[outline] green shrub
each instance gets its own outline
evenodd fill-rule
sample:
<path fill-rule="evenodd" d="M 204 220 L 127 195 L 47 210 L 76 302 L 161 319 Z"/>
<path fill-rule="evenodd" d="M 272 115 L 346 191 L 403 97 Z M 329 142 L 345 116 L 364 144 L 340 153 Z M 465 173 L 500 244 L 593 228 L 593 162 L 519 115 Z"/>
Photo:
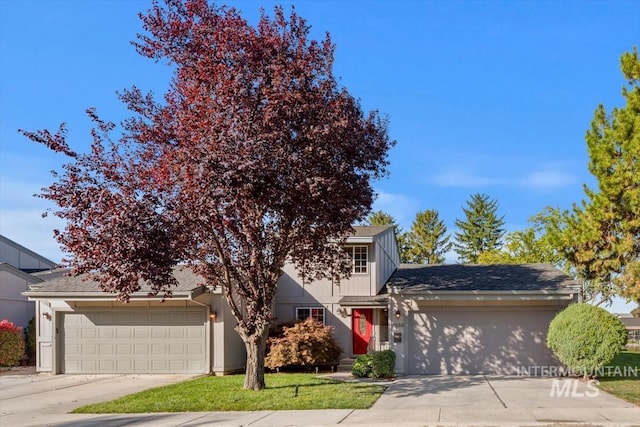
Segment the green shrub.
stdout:
<path fill-rule="evenodd" d="M 25 353 L 25 343 L 21 328 L 16 326 L 11 322 L 5 319 L 5 320 L 0 321 L 0 366 L 5 367 L 17 366 L 23 358 Z"/>
<path fill-rule="evenodd" d="M 547 345 L 560 361 L 575 373 L 587 377 L 592 376 L 595 371 L 610 362 L 626 344 L 627 334 L 625 327 L 619 319 L 605 310 L 586 303 L 580 303 L 571 305 L 558 314 L 550 324 L 547 339 Z"/>
<path fill-rule="evenodd" d="M 370 376 L 372 371 L 372 360 L 373 358 L 371 354 L 366 354 L 358 357 L 354 362 L 352 366 L 352 374 L 357 377 L 361 377 L 362 378 Z"/>
<path fill-rule="evenodd" d="M 294 366 L 322 366 L 337 365 L 342 351 L 333 337 L 333 328 L 309 318 L 303 322 L 297 323 L 291 326 L 280 326 L 272 333 L 267 342 L 267 355 L 265 359 L 265 366 L 271 369 Z"/>
<path fill-rule="evenodd" d="M 371 378 L 386 378 L 393 377 L 395 373 L 395 364 L 396 356 L 394 351 L 390 350 L 383 350 L 385 351 L 374 352 L 372 355 L 372 363 Z"/>
<path fill-rule="evenodd" d="M 391 350 L 386 350 L 382 351 L 375 351 L 368 354 L 359 356 L 352 365 L 352 374 L 357 377 L 382 378 L 386 378 L 393 377 L 395 373 L 395 364 L 396 354 Z"/>
<path fill-rule="evenodd" d="M 26 331 L 25 329 L 25 336 L 26 354 L 27 358 L 31 361 L 35 360 L 36 354 L 36 340 L 35 321 L 35 317 L 29 321 Z"/>

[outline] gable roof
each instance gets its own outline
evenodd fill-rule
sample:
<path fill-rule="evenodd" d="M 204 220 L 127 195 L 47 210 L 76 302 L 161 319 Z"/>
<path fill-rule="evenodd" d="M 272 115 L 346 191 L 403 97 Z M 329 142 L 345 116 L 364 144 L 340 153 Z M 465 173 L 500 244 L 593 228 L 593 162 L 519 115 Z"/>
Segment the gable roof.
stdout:
<path fill-rule="evenodd" d="M 41 255 L 18 243 L 10 239 L 5 236 L 0 234 L 0 241 L 17 250 L 25 253 L 34 258 L 47 265 L 51 268 L 55 268 L 57 264 Z"/>
<path fill-rule="evenodd" d="M 388 281 L 387 285 L 398 293 L 427 293 L 437 291 L 563 291 L 569 293 L 575 292 L 580 288 L 579 284 L 563 272 L 550 264 L 483 265 L 458 264 L 446 265 L 401 264 Z"/>
<path fill-rule="evenodd" d="M 113 298 L 116 294 L 104 292 L 97 281 L 88 279 L 88 275 L 73 276 L 63 275 L 35 285 L 30 286 L 29 291 L 24 294 L 30 297 L 42 297 L 46 296 L 60 298 L 67 296 L 80 295 L 85 295 L 100 296 L 108 298 Z M 172 272 L 177 281 L 177 286 L 170 288 L 174 295 L 181 294 L 190 295 L 195 292 L 203 290 L 204 281 L 203 277 L 195 273 L 191 267 L 187 266 L 176 266 Z M 135 295 L 145 297 L 151 291 L 151 287 L 143 280 L 140 291 L 135 293 Z"/>
<path fill-rule="evenodd" d="M 374 237 L 386 231 L 390 228 L 394 228 L 390 225 L 374 226 L 369 226 L 365 225 L 363 226 L 353 226 L 354 232 L 350 237 Z"/>
<path fill-rule="evenodd" d="M 621 322 L 624 324 L 627 329 L 640 329 L 640 318 L 632 317 L 627 317 L 623 318 L 620 318 Z"/>
<path fill-rule="evenodd" d="M 23 271 L 7 263 L 0 263 L 0 271 L 6 271 L 13 275 L 21 278 L 25 280 L 29 283 L 38 283 L 42 282 L 42 279 L 34 276 Z"/>

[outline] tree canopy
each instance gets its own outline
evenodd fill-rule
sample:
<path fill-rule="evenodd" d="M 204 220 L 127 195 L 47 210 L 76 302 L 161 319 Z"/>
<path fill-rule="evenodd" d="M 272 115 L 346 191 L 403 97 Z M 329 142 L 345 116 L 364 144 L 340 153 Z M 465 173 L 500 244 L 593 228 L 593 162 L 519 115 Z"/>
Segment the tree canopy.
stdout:
<path fill-rule="evenodd" d="M 436 264 L 444 263 L 445 259 L 445 254 L 450 250 L 452 245 L 449 241 L 450 237 L 445 224 L 440 218 L 437 210 L 426 210 L 417 213 L 416 217 L 408 234 L 408 254 L 409 262 L 415 263 Z"/>
<path fill-rule="evenodd" d="M 485 194 L 478 193 L 472 195 L 467 202 L 467 208 L 462 207 L 465 219 L 455 219 L 455 224 L 459 231 L 455 233 L 455 241 L 453 244 L 454 249 L 458 254 L 461 261 L 465 263 L 477 263 L 479 255 L 484 252 L 490 252 L 495 251 L 501 247 L 501 240 L 505 232 L 503 228 L 504 222 L 504 217 L 497 217 L 498 202 Z"/>
<path fill-rule="evenodd" d="M 536 263 L 547 263 L 558 266 L 562 264 L 562 258 L 549 239 L 547 235 L 538 231 L 532 226 L 524 230 L 510 232 L 505 235 L 503 247 L 499 250 L 484 252 L 479 255 L 477 261 L 480 264 L 513 264 Z"/>
<path fill-rule="evenodd" d="M 597 188 L 584 187 L 586 198 L 579 204 L 575 204 L 570 211 L 548 208 L 541 216 L 550 235 L 577 277 L 584 281 L 586 298 L 601 303 L 610 301 L 613 296 L 619 295 L 631 300 L 640 301 L 640 80 L 640 64 L 637 48 L 625 53 L 621 56 L 621 70 L 630 87 L 622 87 L 625 107 L 613 108 L 609 115 L 602 104 L 597 107 L 590 128 L 585 135 L 589 157 L 588 169 L 597 181 Z"/>
<path fill-rule="evenodd" d="M 69 161 L 42 195 L 59 206 L 55 214 L 66 221 L 65 230 L 55 230 L 56 239 L 72 257 L 66 260 L 75 274 L 88 273 L 105 289 L 126 301 L 144 279 L 155 292 L 169 297 L 175 281 L 171 270 L 178 262 L 192 265 L 210 289 L 220 286 L 238 324 L 236 329 L 247 347 L 246 389 L 264 388 L 264 353 L 276 287 L 285 261 L 293 262 L 306 279 L 350 274 L 339 245 L 351 230 L 351 224 L 366 217 L 375 195 L 370 181 L 387 174 L 387 153 L 393 142 L 389 139 L 386 120 L 375 111 L 364 113 L 358 101 L 337 83 L 332 70 L 335 48 L 328 35 L 321 41 L 309 39 L 309 24 L 292 10 L 288 18 L 279 6 L 271 19 L 264 11 L 256 27 L 249 25 L 235 9 L 211 5 L 205 0 L 166 0 L 140 15 L 145 31 L 134 44 L 140 55 L 169 64 L 175 69 L 169 88 L 160 101 L 134 87 L 119 95 L 133 115 L 122 126 L 122 136 L 117 142 L 110 138 L 116 124 L 101 119 L 92 108 L 87 112 L 95 124 L 90 152 L 77 154 L 69 145 L 64 124 L 55 135 L 48 131 L 23 132 L 27 137 L 69 157 Z"/>

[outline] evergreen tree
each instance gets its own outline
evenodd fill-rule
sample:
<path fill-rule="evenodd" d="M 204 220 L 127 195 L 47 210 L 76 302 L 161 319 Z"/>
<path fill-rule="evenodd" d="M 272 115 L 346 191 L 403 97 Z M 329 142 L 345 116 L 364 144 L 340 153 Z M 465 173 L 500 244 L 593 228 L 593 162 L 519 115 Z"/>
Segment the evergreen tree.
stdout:
<path fill-rule="evenodd" d="M 437 210 L 426 210 L 417 214 L 410 231 L 408 234 L 408 256 L 409 262 L 415 263 L 436 264 L 444 263 L 445 259 L 444 255 L 451 249 L 450 237 L 447 233 L 447 228 L 444 222 L 439 218 L 439 214 Z"/>
<path fill-rule="evenodd" d="M 389 225 L 393 226 L 399 250 L 401 262 L 405 263 L 408 262 L 408 244 L 407 233 L 404 233 L 397 223 L 393 216 L 386 212 L 379 210 L 370 213 L 365 221 L 366 225 L 376 226 Z"/>
<path fill-rule="evenodd" d="M 589 170 L 597 180 L 598 189 L 585 188 L 586 199 L 569 211 L 548 208 L 541 216 L 544 220 L 548 231 L 554 238 L 555 246 L 561 251 L 574 273 L 585 284 L 585 298 L 599 304 L 610 301 L 616 295 L 640 302 L 640 78 L 640 62 L 636 46 L 633 51 L 624 53 L 621 58 L 621 67 L 624 77 L 629 83 L 629 88 L 623 87 L 622 94 L 627 104 L 621 108 L 615 108 L 608 115 L 603 105 L 597 106 L 586 140 L 589 157 Z"/>
<path fill-rule="evenodd" d="M 479 255 L 484 252 L 489 252 L 498 250 L 501 245 L 501 240 L 505 232 L 502 227 L 504 224 L 504 216 L 500 217 L 497 216 L 498 203 L 487 195 L 478 193 L 473 195 L 467 203 L 467 208 L 462 207 L 465 215 L 465 220 L 456 219 L 455 224 L 459 231 L 455 233 L 456 242 L 453 245 L 455 250 L 458 254 L 461 261 L 465 263 L 477 263 Z"/>

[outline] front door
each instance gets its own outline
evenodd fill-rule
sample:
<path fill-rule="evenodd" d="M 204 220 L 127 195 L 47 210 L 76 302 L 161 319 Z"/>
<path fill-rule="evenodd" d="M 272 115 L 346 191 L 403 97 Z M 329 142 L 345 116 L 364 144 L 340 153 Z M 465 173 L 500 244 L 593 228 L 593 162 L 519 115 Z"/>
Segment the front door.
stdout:
<path fill-rule="evenodd" d="M 372 336 L 373 326 L 372 320 L 373 320 L 373 309 L 356 309 L 355 307 L 352 311 L 352 323 L 353 345 L 353 354 L 356 355 L 367 354 L 369 347 L 369 343 Z"/>

